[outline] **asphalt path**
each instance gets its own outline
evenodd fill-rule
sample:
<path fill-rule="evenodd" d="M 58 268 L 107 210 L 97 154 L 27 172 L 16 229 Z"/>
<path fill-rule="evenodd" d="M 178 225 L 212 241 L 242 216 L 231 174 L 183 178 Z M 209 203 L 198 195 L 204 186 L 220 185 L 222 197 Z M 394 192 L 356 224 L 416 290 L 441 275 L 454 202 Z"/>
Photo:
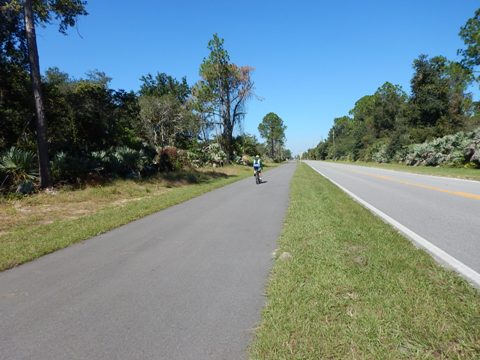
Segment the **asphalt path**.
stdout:
<path fill-rule="evenodd" d="M 395 220 L 476 272 L 480 274 L 480 182 L 443 177 L 429 176 L 397 171 L 387 170 L 376 168 L 317 161 L 306 161 L 306 163 L 366 202 Z"/>
<path fill-rule="evenodd" d="M 183 359 L 245 359 L 248 345 L 264 304 L 264 287 L 272 262 L 271 255 L 282 226 L 288 203 L 289 183 L 295 168 L 295 163 L 289 163 L 265 173 L 266 184 L 256 185 L 253 176 L 70 247 L 14 269 L 0 273 L 0 359 Z"/>

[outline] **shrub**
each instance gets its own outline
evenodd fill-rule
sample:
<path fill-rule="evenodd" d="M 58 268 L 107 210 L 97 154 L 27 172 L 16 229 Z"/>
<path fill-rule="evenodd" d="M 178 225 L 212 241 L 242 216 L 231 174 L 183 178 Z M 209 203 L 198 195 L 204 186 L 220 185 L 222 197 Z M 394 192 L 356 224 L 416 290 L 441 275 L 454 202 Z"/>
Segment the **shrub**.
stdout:
<path fill-rule="evenodd" d="M 38 165 L 35 153 L 30 151 L 25 150 L 14 147 L 12 147 L 0 157 L 0 170 L 2 177 L 0 180 L 0 187 L 5 188 L 12 186 L 17 187 L 17 191 L 24 193 L 23 189 L 33 189 L 33 183 L 38 177 Z"/>
<path fill-rule="evenodd" d="M 89 157 L 77 155 L 72 155 L 65 152 L 59 152 L 51 159 L 51 171 L 54 182 L 61 182 L 76 183 L 80 182 L 86 178 L 90 171 L 95 168 L 95 164 Z"/>
<path fill-rule="evenodd" d="M 205 158 L 206 157 L 202 156 L 202 153 L 195 151 L 187 150 L 186 153 L 186 159 L 188 166 L 194 167 L 197 168 L 201 167 L 205 165 Z"/>
<path fill-rule="evenodd" d="M 364 155 L 367 161 L 372 161 L 380 163 L 385 163 L 390 161 L 391 160 L 389 156 L 388 155 L 388 146 L 385 142 L 384 140 L 380 140 L 371 145 L 365 152 Z"/>
<path fill-rule="evenodd" d="M 460 132 L 420 144 L 414 144 L 409 146 L 407 151 L 402 153 L 397 152 L 395 157 L 409 165 L 416 166 L 420 165 L 431 166 L 461 166 L 465 164 L 471 163 L 480 168 L 480 128 L 470 132 Z"/>
<path fill-rule="evenodd" d="M 159 162 L 159 167 L 160 171 L 173 171 L 180 170 L 182 166 L 179 158 L 177 148 L 168 146 L 162 149 L 160 153 Z"/>
<path fill-rule="evenodd" d="M 223 165 L 227 159 L 227 155 L 226 154 L 218 143 L 212 143 L 204 148 L 204 153 L 206 154 L 208 158 L 208 162 L 212 164 L 219 165 L 223 166 Z"/>
<path fill-rule="evenodd" d="M 117 147 L 110 157 L 110 160 L 116 168 L 116 174 L 121 176 L 134 177 L 140 177 L 143 169 L 147 162 L 147 159 L 142 150 L 137 150 L 124 146 L 120 147 Z"/>
<path fill-rule="evenodd" d="M 121 147 L 113 148 L 108 151 L 102 150 L 103 151 L 92 152 L 90 156 L 94 165 L 92 169 L 98 172 L 103 172 L 110 175 L 116 175 L 124 177 L 140 177 L 142 173 L 145 169 L 148 173 L 152 173 L 151 165 L 143 150 L 137 150 L 124 146 Z"/>

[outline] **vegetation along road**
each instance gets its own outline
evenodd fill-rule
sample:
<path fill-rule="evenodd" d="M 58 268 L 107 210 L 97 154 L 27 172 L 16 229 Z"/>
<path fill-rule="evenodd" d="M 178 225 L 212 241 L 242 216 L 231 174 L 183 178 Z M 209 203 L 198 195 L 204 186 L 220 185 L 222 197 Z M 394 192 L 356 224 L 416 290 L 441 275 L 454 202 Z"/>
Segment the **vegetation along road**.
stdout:
<path fill-rule="evenodd" d="M 271 255 L 280 232 L 288 202 L 289 183 L 296 165 L 291 163 L 267 172 L 267 182 L 258 186 L 251 177 L 124 226 L 86 242 L 78 244 L 0 274 L 0 359 L 67 359 L 244 359 L 247 346 L 264 304 L 263 296 L 265 282 L 271 263 Z"/>
<path fill-rule="evenodd" d="M 479 233 L 480 223 L 480 182 L 465 180 L 422 175 L 358 166 L 315 161 L 307 161 L 307 164 L 389 217 L 400 224 L 400 229 L 444 262 L 448 263 L 461 272 L 472 281 L 480 286 L 480 259 L 478 255 L 480 251 Z M 429 243 L 422 243 L 425 239 Z"/>

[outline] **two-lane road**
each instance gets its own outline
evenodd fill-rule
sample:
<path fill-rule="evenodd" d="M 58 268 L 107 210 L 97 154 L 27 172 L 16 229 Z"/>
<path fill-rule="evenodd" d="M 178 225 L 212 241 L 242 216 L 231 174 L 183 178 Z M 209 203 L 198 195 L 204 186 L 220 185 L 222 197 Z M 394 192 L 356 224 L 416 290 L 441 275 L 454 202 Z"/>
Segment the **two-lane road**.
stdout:
<path fill-rule="evenodd" d="M 46 359 L 156 359 L 245 359 L 247 346 L 264 304 L 264 288 L 277 238 L 280 232 L 288 203 L 289 183 L 296 165 L 289 163 L 266 173 L 267 184 L 256 185 L 253 176 L 132 223 L 85 242 L 75 245 L 14 269 L 0 273 L 0 359 Z"/>
<path fill-rule="evenodd" d="M 395 220 L 432 244 L 450 255 L 477 273 L 480 273 L 480 182 L 442 177 L 419 175 L 411 173 L 351 165 L 316 161 L 306 161 L 307 164 L 369 204 Z"/>

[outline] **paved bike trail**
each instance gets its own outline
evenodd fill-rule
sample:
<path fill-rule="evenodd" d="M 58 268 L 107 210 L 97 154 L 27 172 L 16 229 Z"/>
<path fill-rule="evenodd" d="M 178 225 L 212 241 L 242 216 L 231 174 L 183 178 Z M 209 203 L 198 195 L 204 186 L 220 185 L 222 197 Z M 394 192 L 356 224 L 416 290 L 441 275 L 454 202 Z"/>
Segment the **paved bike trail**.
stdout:
<path fill-rule="evenodd" d="M 289 163 L 265 173 L 266 184 L 256 185 L 253 176 L 116 229 L 107 233 L 0 274 L 0 359 L 243 359 L 247 357 L 246 350 L 264 303 L 263 293 L 267 276 L 272 264 L 271 255 L 280 232 L 288 203 L 289 183 L 295 168 L 295 163 Z"/>

